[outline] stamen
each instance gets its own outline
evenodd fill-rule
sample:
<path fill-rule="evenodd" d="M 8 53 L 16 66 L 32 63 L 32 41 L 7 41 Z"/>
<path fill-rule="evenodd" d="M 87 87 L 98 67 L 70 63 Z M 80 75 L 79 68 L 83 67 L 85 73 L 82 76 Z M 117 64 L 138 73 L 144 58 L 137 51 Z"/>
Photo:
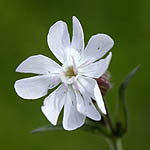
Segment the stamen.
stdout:
<path fill-rule="evenodd" d="M 77 68 L 74 57 L 72 55 L 73 66 L 73 70 L 76 75 L 77 73 Z"/>
<path fill-rule="evenodd" d="M 76 89 L 79 91 L 79 88 L 76 80 L 75 77 L 72 77 L 73 83 Z"/>
<path fill-rule="evenodd" d="M 78 68 L 83 67 L 89 63 L 91 61 L 87 60 L 86 61 L 82 63 L 82 64 L 78 66 Z"/>

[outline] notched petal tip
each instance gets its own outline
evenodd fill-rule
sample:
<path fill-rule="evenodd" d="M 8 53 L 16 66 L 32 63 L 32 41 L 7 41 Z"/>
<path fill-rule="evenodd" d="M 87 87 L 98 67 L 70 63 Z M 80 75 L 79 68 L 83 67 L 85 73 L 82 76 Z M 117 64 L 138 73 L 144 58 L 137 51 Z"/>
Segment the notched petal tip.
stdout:
<path fill-rule="evenodd" d="M 51 48 L 49 40 L 50 40 L 50 37 L 53 32 L 53 30 L 57 30 L 54 28 L 59 28 L 57 27 L 62 28 L 62 26 L 67 26 L 67 25 L 64 21 L 60 20 L 56 22 L 49 28 L 49 30 L 47 36 L 47 41 L 49 48 Z"/>
<path fill-rule="evenodd" d="M 31 61 L 30 60 L 35 58 L 39 56 L 41 57 L 43 55 L 38 54 L 40 55 L 34 55 L 27 58 L 20 63 L 16 69 L 16 72 L 22 73 L 26 73 L 24 70 L 24 68 L 27 66 L 25 66 L 27 62 Z M 27 64 L 30 65 L 32 64 Z"/>
<path fill-rule="evenodd" d="M 21 65 L 20 63 L 16 69 L 16 72 L 22 73 L 22 64 L 23 66 L 25 59 L 22 63 L 21 61 Z M 26 60 L 27 60 L 27 59 L 26 58 Z"/>
<path fill-rule="evenodd" d="M 44 96 L 48 93 L 48 88 L 51 83 L 49 82 L 53 81 L 53 78 L 49 77 L 51 76 L 45 75 L 39 75 L 41 76 L 36 76 L 28 78 L 21 79 L 16 81 L 15 84 L 15 89 L 17 94 L 21 97 L 25 99 L 37 99 Z"/>
<path fill-rule="evenodd" d="M 64 60 L 66 56 L 65 52 L 65 48 L 69 47 L 70 45 L 70 37 L 68 31 L 67 24 L 65 22 L 61 21 L 57 21 L 56 23 L 51 26 L 48 33 L 47 38 L 48 45 L 50 49 L 52 52 L 61 63 L 62 63 L 66 60 Z"/>
<path fill-rule="evenodd" d="M 23 61 L 22 60 L 21 64 L 17 67 L 16 72 L 25 73 L 43 74 L 48 74 L 49 72 L 53 73 L 54 72 L 55 74 L 55 71 L 60 69 L 60 66 L 54 61 L 48 57 L 40 54 L 38 55 L 34 55 L 29 57 Z"/>
<path fill-rule="evenodd" d="M 33 97 L 25 96 L 27 95 L 23 93 L 21 89 L 19 83 L 20 85 L 19 80 L 17 80 L 14 85 L 15 90 L 18 96 L 22 98 L 23 99 L 29 99 L 27 100 L 32 99 L 37 99 L 35 98 L 31 98 Z"/>
<path fill-rule="evenodd" d="M 63 128 L 68 131 L 72 131 L 77 129 L 83 126 L 85 122 L 85 118 L 84 118 L 82 123 L 78 125 L 74 125 L 71 127 L 68 125 L 63 121 Z"/>
<path fill-rule="evenodd" d="M 57 122 L 57 119 L 53 118 L 53 119 L 50 117 L 48 117 L 48 114 L 45 108 L 46 107 L 43 103 L 43 106 L 41 106 L 41 110 L 44 115 L 52 125 L 56 126 Z M 50 120 L 50 118 L 51 118 L 51 119 Z"/>
<path fill-rule="evenodd" d="M 60 20 L 56 22 L 49 28 L 48 34 L 52 31 L 50 30 L 54 30 L 52 29 L 56 27 L 56 26 L 67 25 L 64 21 Z"/>
<path fill-rule="evenodd" d="M 114 42 L 112 38 L 107 34 L 102 33 L 98 33 L 97 35 L 109 40 L 113 43 L 111 44 L 114 45 Z"/>
<path fill-rule="evenodd" d="M 113 47 L 114 43 L 113 39 L 108 35 L 106 34 L 101 33 L 94 35 L 91 37 L 97 36 L 98 39 L 103 42 L 103 44 L 107 44 L 106 46 L 106 48 L 108 44 L 108 50 L 109 48 L 109 50 Z"/>
<path fill-rule="evenodd" d="M 87 60 L 87 59 L 91 59 L 91 62 L 94 62 L 100 59 L 101 58 L 113 47 L 114 43 L 114 42 L 111 37 L 105 34 L 95 34 L 97 35 L 93 35 L 89 40 L 84 52 L 83 53 L 82 52 L 81 59 L 83 62 Z"/>

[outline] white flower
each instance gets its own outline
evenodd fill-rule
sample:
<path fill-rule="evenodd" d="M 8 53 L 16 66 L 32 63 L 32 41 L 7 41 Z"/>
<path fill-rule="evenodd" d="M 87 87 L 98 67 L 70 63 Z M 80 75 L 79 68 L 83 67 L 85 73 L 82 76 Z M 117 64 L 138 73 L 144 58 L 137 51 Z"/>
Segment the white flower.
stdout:
<path fill-rule="evenodd" d="M 79 21 L 76 17 L 73 17 L 73 35 L 71 43 L 66 23 L 62 21 L 57 22 L 50 28 L 47 39 L 49 47 L 58 60 L 62 63 L 62 66 L 59 65 L 51 59 L 47 57 L 42 55 L 38 55 L 32 56 L 27 59 L 20 64 L 16 70 L 17 72 L 28 73 L 34 73 L 39 75 L 37 76 L 23 79 L 16 81 L 15 86 L 16 91 L 19 96 L 25 99 L 37 99 L 47 94 L 49 89 L 53 88 L 60 84 L 60 86 L 53 92 L 49 96 L 45 98 L 43 106 L 41 107 L 42 111 L 49 121 L 54 125 L 56 125 L 59 114 L 64 106 L 63 125 L 64 129 L 69 130 L 73 130 L 80 127 L 84 124 L 86 117 L 97 121 L 101 119 L 100 114 L 95 107 L 91 99 L 91 98 L 95 100 L 102 113 L 106 115 L 106 111 L 102 97 L 95 78 L 97 78 L 103 75 L 107 69 L 111 59 L 112 53 L 110 52 L 108 56 L 104 59 L 98 60 L 101 58 L 111 49 L 114 43 L 112 39 L 108 35 L 102 34 L 97 34 L 91 37 L 86 47 L 84 49 L 84 38 L 83 31 L 81 25 Z"/>

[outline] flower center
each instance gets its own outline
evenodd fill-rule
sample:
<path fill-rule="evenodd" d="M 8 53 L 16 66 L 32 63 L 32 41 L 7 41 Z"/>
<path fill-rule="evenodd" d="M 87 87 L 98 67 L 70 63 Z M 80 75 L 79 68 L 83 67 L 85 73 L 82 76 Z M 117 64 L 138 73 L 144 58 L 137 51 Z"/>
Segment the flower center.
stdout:
<path fill-rule="evenodd" d="M 73 56 L 68 58 L 71 58 L 69 59 L 68 60 L 69 63 L 63 64 L 62 69 L 63 73 L 62 71 L 61 78 L 62 82 L 66 84 L 71 84 L 75 82 L 74 79 L 78 77 L 78 68 L 77 68 L 75 60 Z"/>
<path fill-rule="evenodd" d="M 73 78 L 72 77 L 77 75 L 77 73 L 75 73 L 73 66 L 68 66 L 70 67 L 67 67 L 64 73 L 65 77 L 69 78 Z"/>

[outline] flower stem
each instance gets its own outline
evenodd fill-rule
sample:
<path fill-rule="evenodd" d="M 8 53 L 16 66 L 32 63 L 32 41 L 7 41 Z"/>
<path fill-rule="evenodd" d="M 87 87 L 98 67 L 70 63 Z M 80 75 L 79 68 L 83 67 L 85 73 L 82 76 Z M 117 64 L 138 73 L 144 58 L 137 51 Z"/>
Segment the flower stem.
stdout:
<path fill-rule="evenodd" d="M 114 130 L 113 125 L 109 112 L 106 104 L 106 100 L 104 98 L 104 103 L 106 107 L 105 106 L 107 114 L 108 115 L 105 115 L 103 116 L 106 123 L 109 129 L 110 129 L 113 135 Z"/>
<path fill-rule="evenodd" d="M 107 140 L 109 145 L 109 149 L 112 150 L 123 150 L 123 149 L 121 141 L 121 137 L 116 136 L 116 132 L 114 131 L 116 131 L 113 124 L 112 120 L 107 107 L 106 107 L 107 115 L 105 116 L 104 117 L 105 122 L 107 126 L 110 131 L 111 135 L 110 133 L 110 136 L 107 137 Z M 106 102 L 104 99 L 105 106 L 106 106 Z"/>
<path fill-rule="evenodd" d="M 109 149 L 112 150 L 123 150 L 122 143 L 121 144 L 121 139 L 117 138 L 113 138 L 111 139 L 107 139 L 107 140 L 109 144 Z"/>

